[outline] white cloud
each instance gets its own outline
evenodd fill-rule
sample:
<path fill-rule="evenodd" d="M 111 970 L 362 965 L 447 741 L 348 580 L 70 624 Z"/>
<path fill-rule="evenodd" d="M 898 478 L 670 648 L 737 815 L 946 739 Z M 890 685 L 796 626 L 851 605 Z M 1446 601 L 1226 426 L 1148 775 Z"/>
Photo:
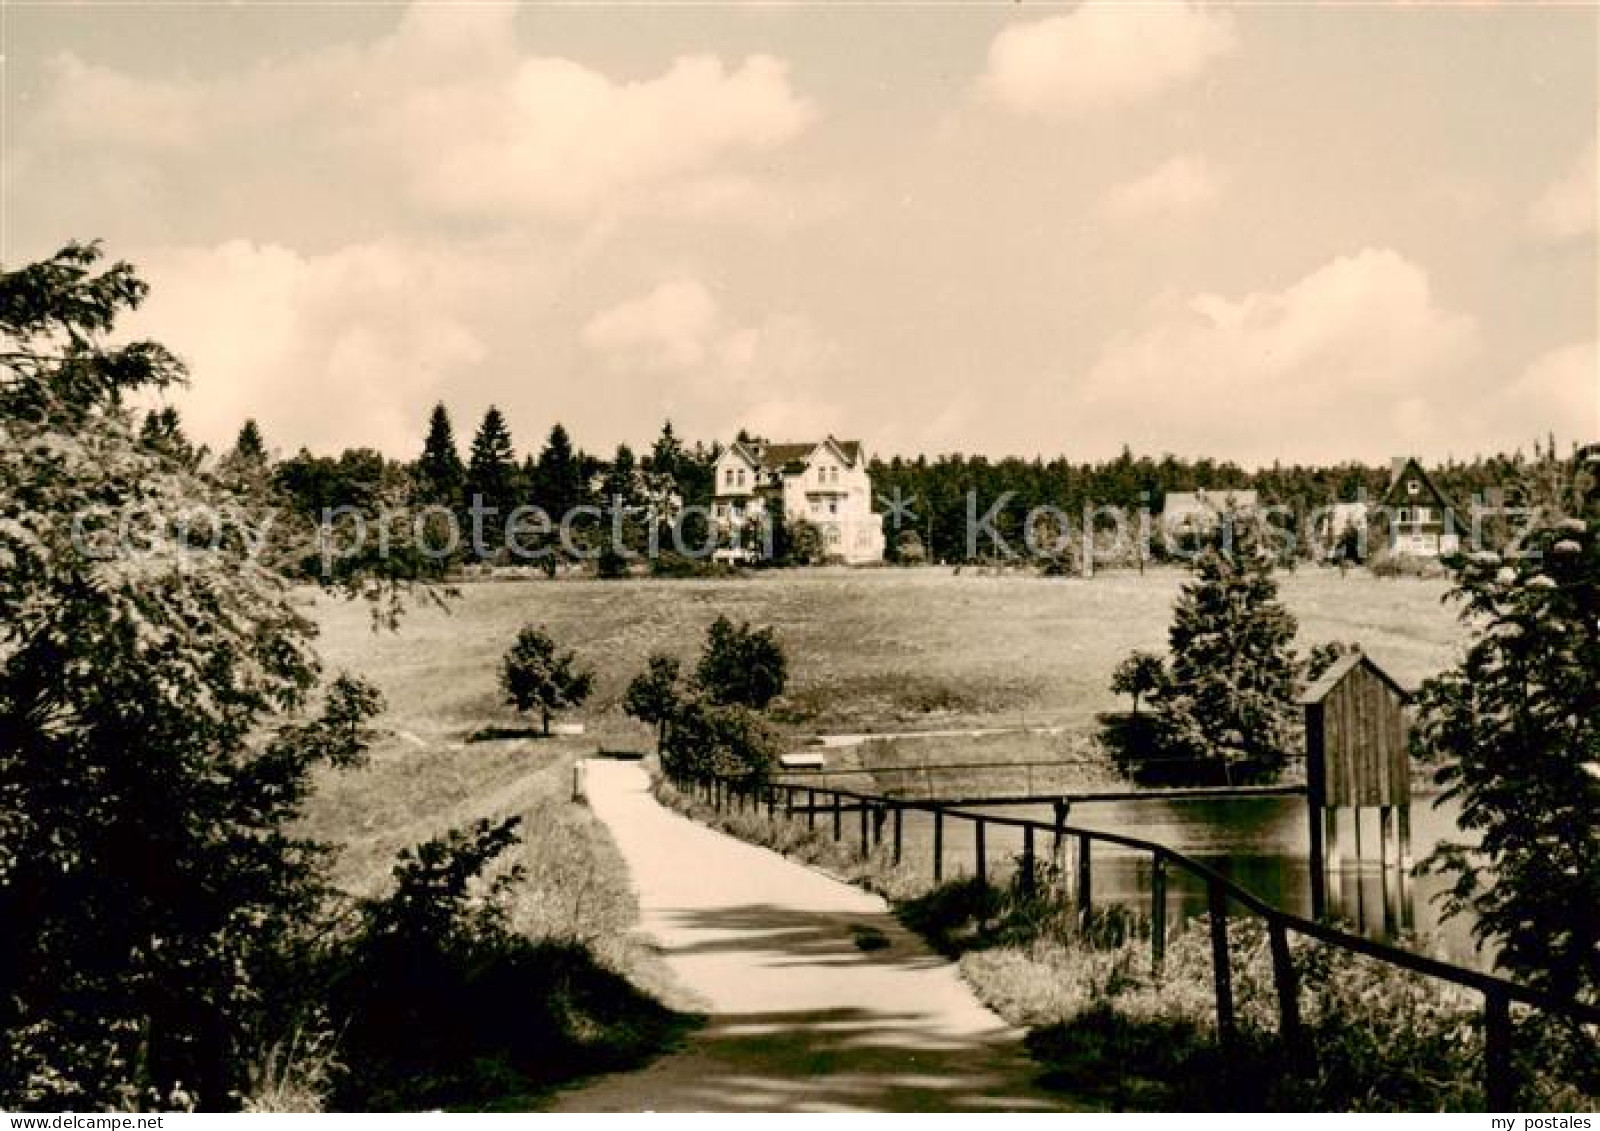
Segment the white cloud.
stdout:
<path fill-rule="evenodd" d="M 1592 143 L 1564 175 L 1550 185 L 1532 205 L 1529 212 L 1529 224 L 1535 235 L 1545 240 L 1558 241 L 1593 236 L 1596 230 L 1597 197 L 1600 193 L 1600 187 L 1597 183 L 1597 163 L 1596 146 Z"/>
<path fill-rule="evenodd" d="M 792 90 L 784 61 L 758 54 L 730 64 L 709 53 L 678 57 L 656 77 L 621 81 L 573 60 L 522 52 L 516 40 L 513 5 L 444 5 L 419 3 L 407 10 L 394 32 L 366 46 L 338 47 L 272 61 L 215 79 L 177 81 L 122 73 L 63 54 L 53 61 L 27 143 L 34 147 L 106 147 L 125 154 L 160 152 L 173 161 L 186 158 L 201 177 L 228 165 L 251 171 L 262 136 L 299 138 L 300 158 L 317 161 L 323 182 L 402 186 L 407 200 L 434 210 L 490 219 L 557 214 L 581 218 L 644 211 L 658 195 L 670 211 L 705 196 L 708 184 L 754 196 L 742 162 L 793 140 L 814 118 L 813 104 Z"/>
<path fill-rule="evenodd" d="M 1144 175 L 1114 187 L 1107 192 L 1102 204 L 1104 214 L 1118 221 L 1131 221 L 1199 209 L 1215 201 L 1223 190 L 1225 177 L 1202 158 L 1178 155 Z"/>
<path fill-rule="evenodd" d="M 646 372 L 683 372 L 705 364 L 719 317 L 716 300 L 702 284 L 692 278 L 678 278 L 661 283 L 646 294 L 625 301 L 592 317 L 582 330 L 583 344 L 616 368 Z"/>
<path fill-rule="evenodd" d="M 1570 343 L 1551 350 L 1534 359 L 1517 378 L 1487 402 L 1483 413 L 1484 433 L 1500 438 L 1506 448 L 1530 442 L 1552 432 L 1561 438 L 1582 443 L 1600 440 L 1600 357 L 1595 340 Z"/>
<path fill-rule="evenodd" d="M 1135 447 L 1188 453 L 1225 452 L 1244 460 L 1377 458 L 1419 447 L 1414 404 L 1425 407 L 1428 425 L 1446 434 L 1462 409 L 1462 392 L 1454 386 L 1457 369 L 1479 351 L 1479 333 L 1471 317 L 1441 308 L 1422 269 L 1390 249 L 1368 249 L 1324 265 L 1281 291 L 1251 293 L 1237 299 L 1203 293 L 1169 310 L 1144 329 L 1111 341 L 1089 371 L 1082 390 L 1089 419 L 1121 424 Z"/>
<path fill-rule="evenodd" d="M 1237 40 L 1231 15 L 1190 4 L 1113 3 L 1108 0 L 1090 0 L 1067 14 L 1005 27 L 992 42 L 980 86 L 989 99 L 1019 113 L 1067 115 L 1146 100 L 1195 78 L 1209 62 L 1233 49 Z"/>
<path fill-rule="evenodd" d="M 323 255 L 304 255 L 280 246 L 239 240 L 211 248 L 156 252 L 141 258 L 144 271 L 153 284 L 148 303 L 127 321 L 126 332 L 167 342 L 191 366 L 193 386 L 173 395 L 193 436 L 226 443 L 246 417 L 255 417 L 271 442 L 283 437 L 324 450 L 366 445 L 401 453 L 415 447 L 420 409 L 453 379 L 473 370 L 487 353 L 470 320 L 496 282 L 482 263 L 454 251 L 427 249 L 388 241 L 345 248 Z"/>
<path fill-rule="evenodd" d="M 775 313 L 746 326 L 723 310 L 710 290 L 693 277 L 678 276 L 593 315 L 579 334 L 585 349 L 611 374 L 634 381 L 644 374 L 652 379 L 654 397 L 673 406 L 674 419 L 723 431 L 732 420 L 775 437 L 843 427 L 840 398 L 825 391 L 841 377 L 837 350 L 807 317 Z"/>
<path fill-rule="evenodd" d="M 560 59 L 528 59 L 506 75 L 470 81 L 401 102 L 389 126 L 413 158 L 411 173 L 422 197 L 454 211 L 502 213 L 530 207 L 562 212 L 585 212 L 610 196 L 694 176 L 728 155 L 770 149 L 799 135 L 813 115 L 809 105 L 790 91 L 785 64 L 768 56 L 751 56 L 731 70 L 713 56 L 679 57 L 661 77 L 638 83 L 618 83 L 578 63 Z"/>

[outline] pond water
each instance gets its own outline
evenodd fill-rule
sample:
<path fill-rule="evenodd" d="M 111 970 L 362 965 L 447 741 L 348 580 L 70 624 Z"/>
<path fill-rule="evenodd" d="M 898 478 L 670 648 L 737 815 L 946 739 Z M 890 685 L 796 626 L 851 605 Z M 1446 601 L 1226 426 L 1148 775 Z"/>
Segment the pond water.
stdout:
<path fill-rule="evenodd" d="M 1118 833 L 1156 842 L 1210 866 L 1273 905 L 1308 916 L 1311 912 L 1308 818 L 1305 800 L 1299 796 L 1240 799 L 1163 799 L 1075 803 L 1068 820 L 1072 826 Z M 1369 860 L 1359 869 L 1350 857 L 1353 837 L 1349 811 L 1342 811 L 1341 839 L 1347 855 L 1342 867 L 1329 877 L 1329 910 L 1370 938 L 1404 943 L 1413 949 L 1462 965 L 1487 967 L 1487 960 L 1474 943 L 1467 918 L 1445 919 L 1436 897 L 1447 885 L 1446 878 L 1413 876 L 1410 869 L 1377 867 L 1378 814 L 1371 809 L 1363 814 L 1362 843 Z M 1114 902 L 1149 911 L 1151 866 L 1149 856 L 1097 842 L 1093 847 L 1093 899 L 1098 904 Z M 1417 796 L 1411 805 L 1412 857 L 1422 861 L 1442 839 L 1461 839 L 1453 803 L 1436 804 L 1435 796 Z M 974 872 L 976 844 L 972 822 L 946 819 L 944 835 L 944 873 L 947 878 Z M 1168 869 L 1168 922 L 1206 912 L 1205 888 L 1178 869 Z M 1022 852 L 1022 831 L 990 825 L 986 829 L 986 855 L 991 876 L 1010 868 Z M 926 814 L 907 813 L 903 836 L 906 861 L 931 870 L 932 819 Z M 1015 805 L 983 809 L 1000 816 L 1032 818 L 1047 825 L 1053 820 L 1050 805 Z M 1038 852 L 1049 853 L 1049 837 L 1040 838 Z"/>

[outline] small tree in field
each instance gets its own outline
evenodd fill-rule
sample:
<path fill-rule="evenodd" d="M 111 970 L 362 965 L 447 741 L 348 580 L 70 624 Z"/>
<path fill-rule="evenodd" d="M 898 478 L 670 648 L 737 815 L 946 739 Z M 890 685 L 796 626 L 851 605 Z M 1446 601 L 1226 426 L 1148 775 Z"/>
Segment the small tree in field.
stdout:
<path fill-rule="evenodd" d="M 657 652 L 648 658 L 646 670 L 635 677 L 626 690 L 623 703 L 624 710 L 628 715 L 657 728 L 657 754 L 661 754 L 665 748 L 668 728 L 679 707 L 680 697 L 680 664 L 677 658 Z"/>
<path fill-rule="evenodd" d="M 552 638 L 541 626 L 527 625 L 520 631 L 512 647 L 502 661 L 501 684 L 508 701 L 522 712 L 539 711 L 543 733 L 549 735 L 552 712 L 581 705 L 592 691 L 593 672 L 579 668 L 574 652 L 560 652 Z"/>
<path fill-rule="evenodd" d="M 1114 693 L 1130 695 L 1132 702 L 1132 714 L 1137 718 L 1141 699 L 1149 696 L 1158 691 L 1165 679 L 1165 668 L 1161 657 L 1150 652 L 1134 651 L 1113 672 L 1110 688 Z"/>
<path fill-rule="evenodd" d="M 1561 508 L 1577 515 L 1562 518 L 1551 507 L 1524 542 L 1524 553 L 1507 560 L 1492 552 L 1475 553 L 1456 563 L 1456 598 L 1475 633 L 1462 663 L 1425 684 L 1418 701 L 1418 744 L 1444 762 L 1438 779 L 1461 805 L 1460 825 L 1476 843 L 1442 843 L 1424 867 L 1455 878 L 1445 898 L 1449 913 L 1472 912 L 1477 936 L 1498 944 L 1498 962 L 1530 983 L 1564 997 L 1600 1001 L 1600 716 L 1600 461 L 1574 475 L 1577 489 Z"/>
<path fill-rule="evenodd" d="M 696 671 L 696 681 L 711 700 L 719 705 L 739 705 L 761 710 L 783 692 L 787 677 L 786 658 L 772 628 L 753 629 L 747 622 L 736 626 L 726 616 L 719 616 L 708 630 L 705 648 Z"/>

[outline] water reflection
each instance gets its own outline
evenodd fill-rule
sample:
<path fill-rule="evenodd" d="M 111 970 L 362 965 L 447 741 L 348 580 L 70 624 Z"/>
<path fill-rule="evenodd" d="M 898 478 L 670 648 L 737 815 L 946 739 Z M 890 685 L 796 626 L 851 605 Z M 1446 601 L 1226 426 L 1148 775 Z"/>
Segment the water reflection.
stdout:
<path fill-rule="evenodd" d="M 1073 826 L 1119 833 L 1157 842 L 1205 863 L 1272 904 L 1307 916 L 1311 915 L 1308 818 L 1303 798 L 1286 797 L 1225 800 L 1154 800 L 1076 804 L 1068 820 Z M 1329 910 L 1366 936 L 1387 941 L 1405 940 L 1415 949 L 1461 965 L 1488 966 L 1464 918 L 1444 920 L 1436 895 L 1448 886 L 1448 880 L 1396 868 L 1381 869 L 1377 864 L 1378 814 L 1372 809 L 1363 814 L 1362 842 L 1370 858 L 1359 868 L 1349 853 L 1353 840 L 1349 811 L 1342 812 L 1346 858 L 1328 880 Z M 1148 856 L 1098 843 L 1093 846 L 1093 899 L 1149 909 L 1151 866 Z M 1412 858 L 1422 861 L 1441 839 L 1460 839 L 1454 804 L 1436 805 L 1432 795 L 1412 800 Z M 965 821 L 947 821 L 944 833 L 945 876 L 971 873 L 975 866 L 972 826 Z M 1168 872 L 1168 920 L 1205 913 L 1205 888 L 1175 869 Z M 990 872 L 996 874 L 1021 852 L 1021 832 L 990 826 L 985 839 Z M 907 859 L 931 852 L 931 823 L 925 817 L 907 821 Z M 1049 805 L 1005 807 L 993 810 L 997 815 L 1023 816 L 1048 823 L 1053 819 Z"/>

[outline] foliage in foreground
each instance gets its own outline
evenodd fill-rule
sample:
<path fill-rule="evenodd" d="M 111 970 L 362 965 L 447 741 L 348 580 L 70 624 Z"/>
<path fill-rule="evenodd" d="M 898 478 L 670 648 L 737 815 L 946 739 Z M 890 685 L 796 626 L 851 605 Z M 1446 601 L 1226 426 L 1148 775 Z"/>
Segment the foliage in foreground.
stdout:
<path fill-rule="evenodd" d="M 235 497 L 170 440 L 136 434 L 125 396 L 182 382 L 186 374 L 172 356 L 154 343 L 104 344 L 118 315 L 142 301 L 146 287 L 125 263 L 97 273 L 98 248 L 74 245 L 45 262 L 0 276 L 0 335 L 7 349 L 0 377 L 0 923 L 0 1106 L 29 1108 L 226 1107 L 236 1103 L 249 1051 L 274 1024 L 272 999 L 299 930 L 324 899 L 323 849 L 291 832 L 318 765 L 348 766 L 361 759 L 379 703 L 375 691 L 351 677 L 323 685 L 311 625 L 292 605 L 282 578 L 250 550 L 263 534 L 247 500 Z"/>
<path fill-rule="evenodd" d="M 524 877 L 518 867 L 491 874 L 497 859 L 517 841 L 516 818 L 497 823 L 484 820 L 405 852 L 395 870 L 393 891 L 359 906 L 357 926 L 326 955 L 327 999 L 337 1016 L 348 1019 L 339 1041 L 343 1070 L 333 1075 L 333 1104 L 346 1109 L 408 1110 L 439 1106 L 477 1106 L 532 1092 L 575 1076 L 634 1065 L 661 1049 L 683 1020 L 595 961 L 588 949 L 574 941 L 531 940 L 511 928 L 507 898 Z"/>
<path fill-rule="evenodd" d="M 1254 919 L 1230 920 L 1230 950 L 1239 1036 L 1231 1049 L 1220 1048 L 1216 1035 L 1209 925 L 1202 916 L 1170 933 L 1163 969 L 1152 973 L 1149 921 L 1117 907 L 1095 912 L 1085 926 L 1042 871 L 1034 894 L 958 880 L 902 904 L 902 917 L 945 952 L 961 958 L 963 973 L 985 1001 L 1013 1022 L 1030 1026 L 1029 1049 L 1048 1066 L 1048 1081 L 1065 1091 L 1129 1109 L 1391 1111 L 1482 1109 L 1482 997 L 1359 955 L 1299 939 L 1291 943 L 1299 979 L 1304 1038 L 1299 1049 L 1287 1049 L 1278 1036 L 1277 1000 L 1266 930 Z M 1517 1014 L 1514 1046 L 1525 1109 L 1591 1108 L 1600 1103 L 1600 1053 L 1591 1034 L 1535 1013 Z"/>
<path fill-rule="evenodd" d="M 1565 997 L 1600 1002 L 1600 742 L 1600 453 L 1597 449 L 1588 467 L 1574 467 L 1570 496 L 1549 506 L 1517 556 L 1477 553 L 1454 563 L 1458 583 L 1452 593 L 1475 634 L 1460 665 L 1424 685 L 1418 710 L 1420 745 L 1442 764 L 1438 780 L 1461 805 L 1460 823 L 1475 843 L 1442 843 L 1426 864 L 1455 879 L 1446 903 L 1450 913 L 1471 912 L 1477 936 L 1495 943 L 1499 963 L 1530 983 Z"/>
<path fill-rule="evenodd" d="M 470 1102 L 616 1064 L 658 1047 L 671 1016 L 603 968 L 578 943 L 532 943 L 507 928 L 497 887 L 479 876 L 514 837 L 510 826 L 485 826 L 424 845 L 401 860 L 394 894 L 343 917 L 328 878 L 331 849 L 299 832 L 315 770 L 361 764 L 382 702 L 374 687 L 347 675 L 324 682 L 311 625 L 291 599 L 264 509 L 265 462 L 258 429 L 213 469 L 182 437 L 175 411 L 162 410 L 137 429 L 124 397 L 182 381 L 183 368 L 157 344 L 105 345 L 117 314 L 140 303 L 146 287 L 125 263 L 97 273 L 98 248 L 73 245 L 47 261 L 0 277 L 0 844 L 0 1109 L 316 1109 L 332 1098 L 352 1106 Z M 329 587 L 371 598 L 380 623 L 393 618 L 409 581 L 426 579 L 404 558 L 381 571 L 347 558 Z"/>

